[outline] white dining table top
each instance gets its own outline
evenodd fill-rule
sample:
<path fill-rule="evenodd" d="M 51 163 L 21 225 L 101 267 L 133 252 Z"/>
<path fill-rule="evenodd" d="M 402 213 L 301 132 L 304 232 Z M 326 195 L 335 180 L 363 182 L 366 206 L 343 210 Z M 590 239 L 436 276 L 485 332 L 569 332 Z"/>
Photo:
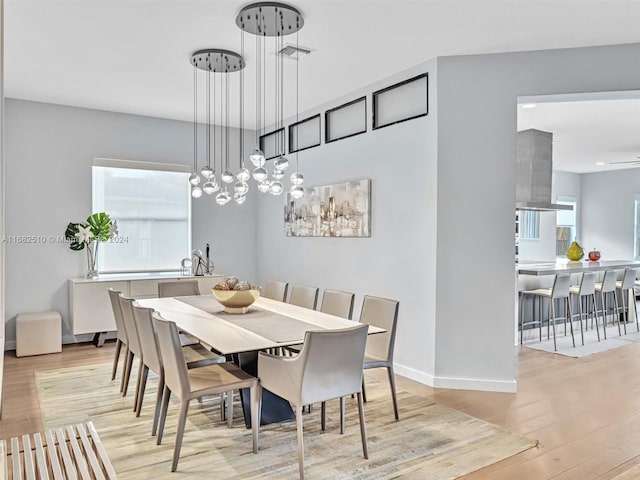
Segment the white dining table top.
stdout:
<path fill-rule="evenodd" d="M 229 354 L 254 351 L 302 343 L 305 338 L 298 338 L 294 340 L 282 342 L 277 342 L 253 332 L 233 323 L 233 315 L 218 316 L 188 304 L 177 298 L 158 298 L 136 299 L 137 303 L 144 307 L 153 308 L 165 319 L 175 322 L 178 328 L 206 343 L 222 354 Z M 305 322 L 317 330 L 349 328 L 358 324 L 357 322 L 301 307 L 265 298 L 259 297 L 252 306 L 262 310 L 271 312 Z M 218 303 L 213 295 L 201 295 L 200 301 L 209 301 L 209 296 L 213 308 L 218 305 L 221 312 L 224 307 Z M 370 325 L 369 334 L 386 332 L 386 330 Z"/>

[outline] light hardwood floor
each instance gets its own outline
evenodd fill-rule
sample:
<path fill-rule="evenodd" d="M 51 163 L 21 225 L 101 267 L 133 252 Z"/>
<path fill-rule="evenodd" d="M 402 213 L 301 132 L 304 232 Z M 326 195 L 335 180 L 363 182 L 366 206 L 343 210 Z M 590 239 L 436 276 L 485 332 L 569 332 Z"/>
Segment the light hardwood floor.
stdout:
<path fill-rule="evenodd" d="M 399 386 L 415 394 L 431 398 L 440 403 L 501 426 L 511 431 L 539 440 L 540 446 L 463 477 L 467 480 L 490 479 L 550 479 L 565 480 L 612 479 L 640 464 L 640 344 L 635 344 L 580 359 L 576 359 L 523 348 L 519 354 L 518 394 L 507 394 L 435 389 L 398 377 Z M 3 418 L 0 424 L 0 439 L 43 429 L 33 375 L 35 371 L 111 361 L 114 343 L 108 343 L 105 347 L 97 349 L 91 345 L 66 345 L 62 354 L 16 358 L 13 351 L 5 354 Z M 384 374 L 380 371 L 366 373 L 375 375 Z M 425 470 L 423 478 L 430 478 Z"/>

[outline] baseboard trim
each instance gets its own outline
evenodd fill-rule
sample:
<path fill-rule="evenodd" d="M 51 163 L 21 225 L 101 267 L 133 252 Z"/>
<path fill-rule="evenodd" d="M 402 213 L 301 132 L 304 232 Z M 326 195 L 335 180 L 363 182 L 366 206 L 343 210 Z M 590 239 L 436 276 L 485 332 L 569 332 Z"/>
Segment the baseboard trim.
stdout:
<path fill-rule="evenodd" d="M 464 390 L 487 391 L 491 392 L 516 393 L 517 389 L 517 381 L 513 380 L 509 381 L 503 380 L 477 379 L 448 377 L 435 377 L 434 388 L 442 388 Z"/>
<path fill-rule="evenodd" d="M 78 335 L 62 335 L 62 344 L 64 345 L 68 344 L 81 343 L 91 342 L 93 340 L 94 334 L 82 334 Z M 6 340 L 5 343 L 5 351 L 16 351 L 16 340 Z M 108 332 L 106 339 L 108 340 L 116 338 L 116 332 Z"/>
<path fill-rule="evenodd" d="M 430 386 L 434 386 L 434 377 L 427 373 L 417 370 L 413 368 L 398 364 L 394 362 L 394 370 L 395 374 L 396 374 L 414 381 Z"/>
<path fill-rule="evenodd" d="M 498 392 L 509 393 L 515 393 L 517 390 L 517 383 L 515 380 L 511 381 L 504 381 L 481 379 L 460 378 L 450 377 L 435 377 L 432 375 L 407 366 L 394 363 L 394 370 L 396 374 L 423 384 L 436 388 Z"/>

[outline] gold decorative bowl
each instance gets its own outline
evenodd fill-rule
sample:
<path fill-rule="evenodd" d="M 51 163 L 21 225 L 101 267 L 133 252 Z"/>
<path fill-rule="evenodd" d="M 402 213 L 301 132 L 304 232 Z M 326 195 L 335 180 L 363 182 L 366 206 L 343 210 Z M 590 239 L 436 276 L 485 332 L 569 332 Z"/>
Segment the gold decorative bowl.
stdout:
<path fill-rule="evenodd" d="M 225 312 L 231 314 L 243 314 L 248 312 L 250 306 L 260 296 L 260 290 L 256 289 L 246 290 L 220 290 L 212 289 L 212 292 L 217 301 L 225 307 Z"/>

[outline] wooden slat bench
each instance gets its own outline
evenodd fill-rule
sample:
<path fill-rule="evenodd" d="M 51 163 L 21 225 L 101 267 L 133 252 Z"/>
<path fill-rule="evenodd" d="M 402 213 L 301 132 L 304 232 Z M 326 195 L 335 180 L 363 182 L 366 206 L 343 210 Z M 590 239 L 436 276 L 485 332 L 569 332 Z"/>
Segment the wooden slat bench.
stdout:
<path fill-rule="evenodd" d="M 37 433 L 0 441 L 0 480 L 115 480 L 117 477 L 96 430 L 91 422 L 49 430 L 43 434 Z"/>

